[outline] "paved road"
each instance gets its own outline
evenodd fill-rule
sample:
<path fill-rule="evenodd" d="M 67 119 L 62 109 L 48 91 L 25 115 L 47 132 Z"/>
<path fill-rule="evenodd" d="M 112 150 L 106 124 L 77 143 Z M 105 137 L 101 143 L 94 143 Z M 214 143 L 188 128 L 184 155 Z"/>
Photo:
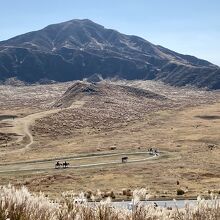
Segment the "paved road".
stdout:
<path fill-rule="evenodd" d="M 149 205 L 153 204 L 154 206 L 156 205 L 160 207 L 162 207 L 169 208 L 167 207 L 177 208 L 179 209 L 184 208 L 186 203 L 193 207 L 195 205 L 199 202 L 196 200 L 175 200 L 177 201 L 171 200 L 163 200 L 159 201 L 144 201 L 140 203 L 144 205 Z M 121 202 L 112 202 L 112 206 L 121 208 L 125 209 L 129 209 L 131 210 L 133 206 L 131 201 L 123 201 Z M 207 204 L 213 204 L 214 201 L 210 200 L 205 200 L 209 203 Z M 220 199 L 216 200 L 220 203 Z"/>
<path fill-rule="evenodd" d="M 173 207 L 183 208 L 187 200 L 178 200 L 174 202 L 173 200 L 165 200 L 163 201 L 145 201 L 141 202 L 141 204 L 146 205 L 152 205 L 150 204 L 156 205 L 160 207 L 170 207 L 175 208 Z M 116 207 L 127 209 L 132 209 L 133 206 L 131 201 L 123 201 L 121 202 L 112 202 L 112 204 L 115 208 Z M 189 200 L 189 202 L 191 205 L 195 205 L 197 201 L 198 200 Z"/>
<path fill-rule="evenodd" d="M 105 166 L 115 164 L 122 164 L 120 158 L 113 160 L 115 161 L 107 161 L 110 160 L 112 156 L 113 157 L 118 156 L 125 156 L 125 155 L 130 157 L 139 155 L 142 156 L 142 158 L 140 159 L 128 159 L 128 163 L 135 163 L 142 162 L 153 159 L 156 159 L 160 157 L 160 155 L 156 156 L 157 155 L 150 155 L 149 152 L 145 151 L 146 152 L 131 152 L 125 153 L 127 152 L 115 153 L 110 153 L 94 155 L 82 156 L 78 157 L 74 156 L 71 157 L 71 156 L 59 158 L 52 158 L 43 160 L 35 161 L 30 161 L 4 164 L 0 164 L 0 173 L 16 172 L 25 171 L 37 171 L 54 170 L 54 166 L 56 161 L 60 160 L 64 161 L 65 159 L 68 163 L 69 160 L 73 161 L 77 161 L 77 165 L 70 165 L 67 169 L 80 168 L 87 168 L 99 166 Z M 93 159 L 95 158 L 98 162 L 98 159 L 106 158 L 106 162 L 89 163 L 81 164 L 80 165 L 80 160 L 88 160 Z M 66 170 L 62 168 L 60 168 L 56 170 L 63 170 L 61 171 Z M 143 158 L 145 155 L 146 157 Z"/>

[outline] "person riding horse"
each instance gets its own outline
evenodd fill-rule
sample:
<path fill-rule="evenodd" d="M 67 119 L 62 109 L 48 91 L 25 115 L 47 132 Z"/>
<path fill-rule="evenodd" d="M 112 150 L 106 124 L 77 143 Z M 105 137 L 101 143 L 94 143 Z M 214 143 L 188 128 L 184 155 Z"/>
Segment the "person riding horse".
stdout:
<path fill-rule="evenodd" d="M 61 168 L 59 167 L 63 164 L 62 163 L 61 164 L 58 160 L 55 165 L 55 169 Z"/>
<path fill-rule="evenodd" d="M 70 164 L 65 161 L 63 164 L 63 168 L 68 168 L 69 165 Z"/>
<path fill-rule="evenodd" d="M 59 161 L 57 161 L 55 165 L 55 169 L 58 169 L 62 167 L 64 168 L 68 168 L 69 165 L 70 164 L 65 161 L 64 163 L 62 163 Z"/>

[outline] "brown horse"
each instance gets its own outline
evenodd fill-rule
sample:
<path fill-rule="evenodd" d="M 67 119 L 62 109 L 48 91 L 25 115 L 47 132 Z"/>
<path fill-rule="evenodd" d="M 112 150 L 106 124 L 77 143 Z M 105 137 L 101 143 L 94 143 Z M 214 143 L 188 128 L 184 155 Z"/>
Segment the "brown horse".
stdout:
<path fill-rule="evenodd" d="M 126 156 L 121 158 L 122 162 L 122 163 L 126 163 L 128 159 L 128 157 Z"/>

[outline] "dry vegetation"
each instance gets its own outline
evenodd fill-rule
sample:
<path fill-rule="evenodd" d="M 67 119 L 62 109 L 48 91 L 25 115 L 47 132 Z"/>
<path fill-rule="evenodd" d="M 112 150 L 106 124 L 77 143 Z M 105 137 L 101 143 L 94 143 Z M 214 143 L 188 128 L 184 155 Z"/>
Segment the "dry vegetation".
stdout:
<path fill-rule="evenodd" d="M 51 85 L 41 85 L 25 87 L 0 86 L 0 115 L 14 115 L 19 118 L 0 121 L 0 172 L 0 184 L 6 184 L 10 182 L 18 186 L 25 184 L 32 191 L 42 191 L 54 197 L 62 191 L 74 189 L 76 192 L 89 191 L 95 192 L 98 187 L 104 195 L 112 191 L 117 199 L 126 199 L 128 195 L 123 195 L 123 189 L 132 192 L 133 189 L 148 186 L 153 198 L 159 198 L 163 197 L 170 198 L 177 197 L 177 190 L 183 191 L 182 198 L 195 197 L 200 194 L 207 196 L 211 193 L 219 194 L 220 190 L 220 145 L 220 137 L 219 133 L 220 127 L 220 96 L 218 91 L 214 92 L 204 91 L 188 88 L 174 88 L 161 83 L 148 81 L 144 82 L 138 81 L 129 82 L 125 81 L 118 81 L 111 84 L 102 84 L 97 93 L 85 93 L 81 92 L 66 103 L 66 99 L 62 100 L 61 96 L 72 83 L 67 83 Z M 120 160 L 120 157 L 94 158 L 92 154 L 128 153 L 144 151 L 151 147 L 157 148 L 165 153 L 155 160 L 148 160 L 136 163 L 93 166 L 82 168 L 71 168 L 64 170 L 54 170 L 54 164 L 57 158 L 66 158 L 72 165 L 100 163 Z M 30 142 L 30 138 L 26 135 L 24 130 L 16 124 L 19 120 L 24 124 L 30 124 L 30 131 L 33 135 L 33 143 L 24 151 L 17 151 Z M 155 94 L 154 98 L 140 95 L 136 92 L 142 92 L 134 87 L 148 90 L 150 94 Z M 76 160 L 72 157 L 82 157 L 89 156 L 89 158 L 82 160 Z M 121 87 L 118 85 L 131 86 L 131 91 L 126 87 Z M 32 116 L 32 120 L 28 121 Z"/>
<path fill-rule="evenodd" d="M 175 220 L 207 220 L 205 219 L 214 220 L 218 220 L 220 217 L 220 204 L 216 197 L 209 202 L 199 197 L 195 206 L 191 206 L 187 204 L 181 209 L 176 208 L 170 209 L 160 207 L 156 207 L 153 205 L 145 205 L 139 201 L 141 195 L 143 195 L 143 190 L 137 191 L 133 194 L 132 205 L 132 209 L 130 210 L 116 208 L 111 204 L 111 200 L 107 198 L 106 200 L 99 203 L 88 203 L 82 193 L 78 198 L 71 194 L 64 194 L 60 200 L 51 201 L 42 194 L 38 195 L 31 195 L 26 188 L 16 189 L 10 186 L 0 188 L 0 219 L 21 220 L 71 220 L 75 219 L 82 220 L 95 220 L 93 219 L 101 220 L 105 219 L 118 220 L 157 220 L 164 220 L 168 219 Z"/>
<path fill-rule="evenodd" d="M 143 119 L 147 114 L 160 110 L 169 109 L 175 106 L 175 103 L 165 97 L 152 92 L 125 86 L 114 85 L 106 83 L 96 86 L 89 84 L 77 83 L 73 91 L 70 91 L 55 105 L 69 107 L 77 101 L 79 100 L 84 104 L 79 108 L 68 108 L 61 111 L 48 117 L 37 120 L 33 129 L 35 136 L 46 136 L 51 138 L 72 135 L 78 135 L 80 131 L 81 133 L 83 128 L 87 128 L 90 134 L 99 133 L 120 129 L 126 127 L 130 121 Z"/>

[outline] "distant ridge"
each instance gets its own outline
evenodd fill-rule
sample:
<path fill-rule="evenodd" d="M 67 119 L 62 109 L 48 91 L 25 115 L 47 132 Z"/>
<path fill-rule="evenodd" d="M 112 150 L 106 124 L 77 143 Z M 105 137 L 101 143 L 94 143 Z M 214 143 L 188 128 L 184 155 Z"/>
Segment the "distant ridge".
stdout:
<path fill-rule="evenodd" d="M 80 20 L 77 19 L 57 24 L 50 25 L 38 31 L 31 32 L 0 42 L 0 82 L 4 82 L 11 78 L 21 81 L 29 83 L 57 81 L 60 82 L 74 80 L 81 80 L 98 73 L 104 78 L 111 78 L 115 77 L 123 79 L 132 80 L 136 79 L 161 80 L 172 85 L 179 86 L 191 85 L 201 87 L 206 87 L 210 89 L 220 89 L 220 68 L 209 62 L 192 56 L 180 54 L 165 48 L 161 46 L 157 46 L 139 37 L 126 35 L 120 33 L 114 30 L 106 28 L 87 19 Z"/>

